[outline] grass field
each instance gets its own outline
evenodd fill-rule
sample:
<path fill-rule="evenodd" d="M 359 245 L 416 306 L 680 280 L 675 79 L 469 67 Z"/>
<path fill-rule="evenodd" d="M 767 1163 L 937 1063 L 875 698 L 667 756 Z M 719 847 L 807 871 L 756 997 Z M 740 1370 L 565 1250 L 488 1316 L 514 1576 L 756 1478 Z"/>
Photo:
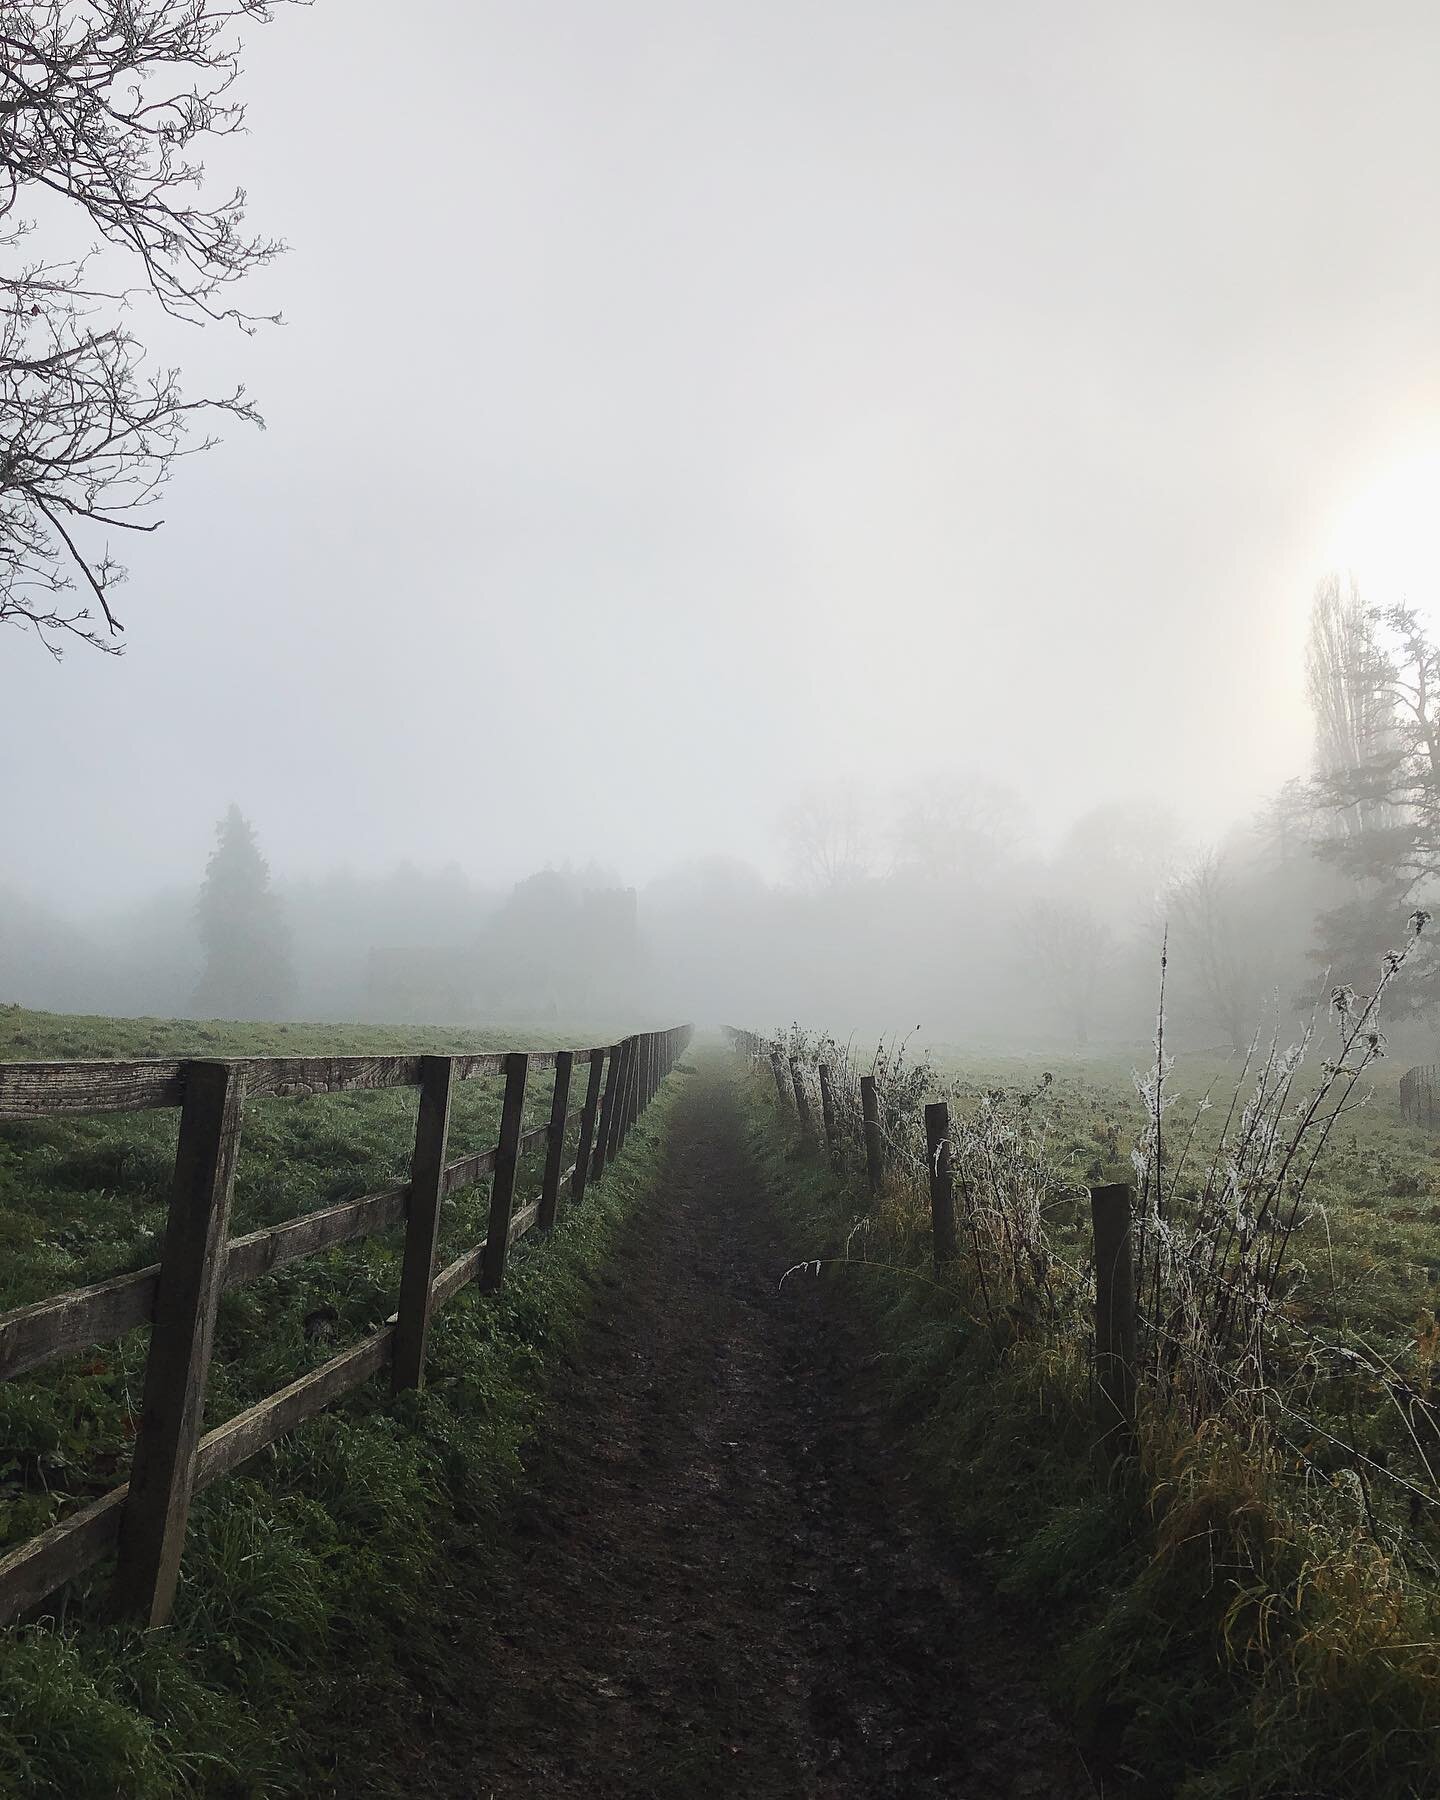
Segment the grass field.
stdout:
<path fill-rule="evenodd" d="M 363 1732 L 383 1710 L 418 1596 L 432 1579 L 449 1519 L 499 1506 L 542 1389 L 546 1360 L 587 1307 L 587 1276 L 641 1180 L 653 1141 L 648 1122 L 616 1169 L 542 1246 L 520 1245 L 500 1298 L 463 1293 L 436 1318 L 425 1393 L 392 1401 L 385 1383 L 371 1384 L 196 1499 L 174 1625 L 155 1639 L 103 1622 L 104 1569 L 65 1595 L 59 1619 L 0 1634 L 0 1793 L 73 1796 L 322 1793 L 337 1734 Z M 0 1311 L 155 1261 L 168 1198 L 178 1120 L 174 1111 L 0 1125 Z M 143 1330 L 0 1385 L 0 1547 L 27 1538 L 126 1477 L 148 1338 Z M 393 1313 L 399 1276 L 400 1234 L 391 1232 L 293 1264 L 224 1296 L 206 1404 L 207 1428 L 316 1365 Z M 406 1179 L 418 1097 L 402 1089 L 247 1104 L 236 1185 L 234 1230 L 244 1231 Z M 492 1050 L 528 1047 L 511 1033 L 90 1019 L 0 1009 L 0 1059 Z M 451 1114 L 451 1158 L 493 1145 L 499 1116 L 499 1081 L 461 1083 Z M 485 1234 L 489 1181 L 446 1201 L 441 1256 L 475 1245 Z M 527 1126 L 548 1117 L 550 1080 L 538 1075 L 527 1103 Z M 540 1149 L 523 1161 L 517 1194 L 539 1190 Z M 578 1038 L 531 1033 L 527 1045 L 540 1050 Z"/>
<path fill-rule="evenodd" d="M 1439 1341 L 1433 1309 L 1440 1270 L 1440 1142 L 1400 1121 L 1397 1070 L 1384 1069 L 1359 1107 L 1342 1115 L 1304 1193 L 1309 1213 L 1264 1331 L 1263 1359 L 1228 1370 L 1208 1404 L 1161 1364 L 1144 1372 L 1135 1453 L 1114 1469 L 1098 1453 L 1091 1355 L 1093 1292 L 1086 1183 L 1130 1177 L 1129 1153 L 1150 1129 L 1129 1058 L 975 1058 L 940 1045 L 928 1070 L 881 1060 L 882 1113 L 894 1160 L 879 1202 L 869 1204 L 861 1183 L 831 1179 L 798 1145 L 788 1095 L 775 1131 L 776 1093 L 763 1057 L 751 1083 L 757 1149 L 789 1199 L 797 1257 L 824 1258 L 866 1309 L 914 1458 L 960 1531 L 1005 1586 L 1037 1607 L 1055 1651 L 1055 1674 L 1095 1773 L 1127 1794 L 1200 1800 L 1440 1794 L 1440 1438 L 1435 1431 Z M 932 1268 L 923 1132 L 916 1149 L 915 1103 L 947 1089 L 958 1165 L 976 1192 L 998 1170 L 982 1225 L 988 1290 L 963 1228 L 960 1259 L 940 1275 Z M 1199 1057 L 1176 1064 L 1166 1125 L 1167 1192 L 1179 1210 L 1203 1174 L 1239 1068 Z M 1046 1266 L 1044 1306 L 1025 1272 L 1032 1249 Z M 815 1038 L 792 1038 L 803 1065 L 823 1053 Z M 1190 1139 L 1189 1122 L 1207 1089 L 1215 1100 Z M 847 1068 L 869 1068 L 870 1050 L 855 1044 Z M 969 1143 L 956 1121 L 988 1118 Z M 1142 1358 L 1160 1341 L 1142 1332 Z"/>

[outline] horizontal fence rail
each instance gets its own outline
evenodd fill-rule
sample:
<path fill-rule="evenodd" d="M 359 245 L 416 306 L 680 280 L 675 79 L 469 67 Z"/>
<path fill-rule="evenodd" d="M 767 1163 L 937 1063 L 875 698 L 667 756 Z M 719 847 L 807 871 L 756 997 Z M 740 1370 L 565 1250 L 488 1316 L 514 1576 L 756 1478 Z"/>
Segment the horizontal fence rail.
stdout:
<path fill-rule="evenodd" d="M 191 1498 L 300 1423 L 387 1369 L 396 1390 L 423 1385 L 427 1334 L 434 1313 L 473 1280 L 487 1293 L 501 1287 L 509 1249 L 528 1231 L 553 1225 L 563 1189 L 574 1205 L 603 1173 L 691 1040 L 692 1027 L 681 1026 L 586 1049 L 454 1056 L 310 1057 L 0 1064 L 0 1121 L 179 1107 L 181 1120 L 170 1212 L 158 1264 L 0 1314 L 0 1379 L 12 1378 L 146 1324 L 152 1329 L 130 1479 L 0 1558 L 0 1623 L 15 1620 L 112 1551 L 117 1551 L 115 1610 L 163 1624 L 173 1603 Z M 396 1312 L 380 1329 L 216 1428 L 202 1431 L 204 1398 L 220 1294 L 301 1258 L 404 1225 L 406 1243 Z M 246 1101 L 407 1087 L 421 1089 L 410 1181 L 242 1235 L 229 1235 L 230 1205 Z M 455 1082 L 503 1076 L 505 1097 L 497 1144 L 475 1155 L 446 1159 L 450 1099 Z M 488 1175 L 492 1182 L 486 1237 L 442 1268 L 436 1268 L 439 1214 L 445 1196 Z M 555 1071 L 548 1123 L 522 1130 L 527 1082 L 536 1071 Z M 543 1144 L 547 1148 L 541 1194 L 518 1209 L 514 1203 L 518 1159 Z M 561 1168 L 570 1127 L 579 1127 L 574 1164 Z M 578 1110 L 569 1103 L 572 1079 L 585 1090 Z"/>

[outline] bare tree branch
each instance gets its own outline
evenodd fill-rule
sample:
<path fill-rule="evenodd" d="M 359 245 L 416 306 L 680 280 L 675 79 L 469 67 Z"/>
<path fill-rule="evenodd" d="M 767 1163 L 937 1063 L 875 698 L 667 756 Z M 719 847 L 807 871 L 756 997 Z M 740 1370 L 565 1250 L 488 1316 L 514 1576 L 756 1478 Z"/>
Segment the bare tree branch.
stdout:
<path fill-rule="evenodd" d="M 196 144 L 243 131 L 245 110 L 231 95 L 240 73 L 240 25 L 268 23 L 278 6 L 307 0 L 0 0 L 0 257 L 12 266 L 0 269 L 0 620 L 30 628 L 57 657 L 71 636 L 114 655 L 120 630 L 108 594 L 125 576 L 96 530 L 154 531 L 156 502 L 178 456 L 207 448 L 213 439 L 187 442 L 192 413 L 218 411 L 261 424 L 242 388 L 224 397 L 185 399 L 176 369 L 150 369 L 143 343 L 114 315 L 147 298 L 170 317 L 198 324 L 223 320 L 248 333 L 264 320 L 230 303 L 227 290 L 280 253 L 280 243 L 244 233 L 244 190 L 208 203 Z M 23 257 L 37 221 L 17 212 L 29 194 L 48 219 L 68 209 L 99 235 L 95 248 L 74 260 Z M 71 598 L 78 580 L 99 605 L 103 630 Z"/>

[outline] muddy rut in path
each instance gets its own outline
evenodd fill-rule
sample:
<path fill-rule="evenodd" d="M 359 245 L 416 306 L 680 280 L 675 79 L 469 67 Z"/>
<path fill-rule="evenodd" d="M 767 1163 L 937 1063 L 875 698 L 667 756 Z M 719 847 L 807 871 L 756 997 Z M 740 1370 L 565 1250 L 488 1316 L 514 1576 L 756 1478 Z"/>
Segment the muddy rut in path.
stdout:
<path fill-rule="evenodd" d="M 739 1115 L 724 1063 L 704 1059 L 678 1102 L 656 1193 L 625 1230 L 579 1358 L 558 1376 L 515 1517 L 516 1556 L 502 1586 L 471 1594 L 476 1613 L 456 1628 L 457 1652 L 480 1666 L 424 1734 L 425 1751 L 408 1769 L 410 1791 L 501 1800 L 706 1796 L 893 1797 L 1088 1796 L 1094 1789 L 1023 1673 L 1027 1655 L 912 1505 L 882 1424 L 863 1398 L 864 1347 L 813 1279 L 776 1283 L 790 1260 L 744 1152 Z"/>

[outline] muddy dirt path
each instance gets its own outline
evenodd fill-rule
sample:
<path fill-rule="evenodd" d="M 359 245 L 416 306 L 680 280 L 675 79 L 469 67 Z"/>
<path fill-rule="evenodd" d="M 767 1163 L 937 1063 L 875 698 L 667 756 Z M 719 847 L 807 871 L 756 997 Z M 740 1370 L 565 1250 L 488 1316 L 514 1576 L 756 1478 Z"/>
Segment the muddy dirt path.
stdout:
<path fill-rule="evenodd" d="M 822 1283 L 798 1278 L 777 1289 L 788 1255 L 747 1161 L 726 1063 L 703 1057 L 679 1100 L 655 1198 L 628 1225 L 576 1363 L 559 1374 L 541 1433 L 526 1458 L 527 1490 L 514 1519 L 512 1574 L 471 1597 L 476 1613 L 456 1626 L 456 1654 L 475 1669 L 473 1683 L 459 1678 L 426 1731 L 423 1765 L 409 1768 L 410 1792 L 479 1800 L 704 1800 L 713 1795 L 827 1800 L 1091 1796 L 1095 1790 L 1026 1677 L 1027 1649 L 947 1551 L 910 1497 L 884 1425 L 865 1397 L 865 1348 Z"/>

